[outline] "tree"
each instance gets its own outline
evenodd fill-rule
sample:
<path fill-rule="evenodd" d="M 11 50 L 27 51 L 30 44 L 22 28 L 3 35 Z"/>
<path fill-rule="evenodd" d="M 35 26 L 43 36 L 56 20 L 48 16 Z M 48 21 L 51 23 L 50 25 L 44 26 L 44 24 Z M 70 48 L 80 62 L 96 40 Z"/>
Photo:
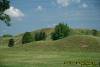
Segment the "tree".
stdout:
<path fill-rule="evenodd" d="M 44 32 L 37 32 L 35 35 L 35 39 L 36 41 L 45 40 L 46 38 L 46 33 Z"/>
<path fill-rule="evenodd" d="M 94 29 L 92 31 L 92 35 L 95 36 L 97 35 L 98 31 Z"/>
<path fill-rule="evenodd" d="M 63 23 L 58 23 L 60 24 L 56 25 L 55 30 L 52 34 L 51 38 L 54 40 L 62 39 L 63 38 L 68 36 L 70 31 L 70 29 L 68 25 Z"/>
<path fill-rule="evenodd" d="M 8 47 L 13 47 L 14 45 L 14 39 L 9 39 Z"/>
<path fill-rule="evenodd" d="M 33 37 L 30 32 L 27 32 L 23 35 L 22 40 L 22 44 L 29 43 L 33 41 L 34 40 Z"/>
<path fill-rule="evenodd" d="M 55 32 L 53 32 L 51 36 L 51 39 L 56 40 L 58 40 L 59 35 Z"/>
<path fill-rule="evenodd" d="M 8 0 L 0 0 L 0 20 L 5 22 L 9 27 L 10 25 L 10 23 L 9 23 L 11 19 L 10 19 L 9 15 L 5 14 L 4 12 L 8 9 L 10 8 L 10 1 Z"/>

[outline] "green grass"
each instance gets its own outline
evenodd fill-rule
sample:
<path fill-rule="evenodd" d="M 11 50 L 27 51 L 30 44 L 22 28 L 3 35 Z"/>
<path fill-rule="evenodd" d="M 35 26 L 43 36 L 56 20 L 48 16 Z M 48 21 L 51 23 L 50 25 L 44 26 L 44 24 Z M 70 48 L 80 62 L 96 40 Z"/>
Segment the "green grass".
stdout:
<path fill-rule="evenodd" d="M 3 40 L 0 45 L 0 67 L 81 67 L 81 65 L 79 64 L 64 64 L 64 62 L 70 61 L 74 62 L 75 61 L 79 62 L 88 61 L 92 61 L 96 63 L 97 64 L 98 64 L 99 61 L 100 63 L 100 48 L 99 50 L 100 46 L 100 39 L 99 37 L 95 37 L 90 35 L 73 35 L 75 36 L 70 36 L 66 38 L 60 40 L 54 41 L 49 40 L 45 41 L 32 42 L 27 44 L 21 45 L 23 44 L 19 44 L 21 43 L 15 45 L 14 47 L 10 48 L 7 46 L 7 40 L 10 38 L 3 38 Z M 83 67 L 99 67 L 99 65 L 88 65 L 89 66 L 84 65 Z M 16 39 L 17 41 L 17 38 Z"/>
<path fill-rule="evenodd" d="M 96 52 L 89 52 L 91 53 L 87 52 L 73 52 L 57 51 L 38 51 L 26 50 L 22 48 L 16 48 L 10 49 L 12 48 L 8 48 L 4 49 L 0 49 L 0 67 L 63 67 L 61 66 L 66 67 L 81 67 L 81 65 L 73 64 L 64 64 L 64 61 L 73 61 L 71 62 L 76 61 L 93 61 L 97 63 L 100 61 L 100 54 Z M 95 66 L 90 66 L 93 67 Z M 87 67 L 86 65 L 85 67 Z"/>

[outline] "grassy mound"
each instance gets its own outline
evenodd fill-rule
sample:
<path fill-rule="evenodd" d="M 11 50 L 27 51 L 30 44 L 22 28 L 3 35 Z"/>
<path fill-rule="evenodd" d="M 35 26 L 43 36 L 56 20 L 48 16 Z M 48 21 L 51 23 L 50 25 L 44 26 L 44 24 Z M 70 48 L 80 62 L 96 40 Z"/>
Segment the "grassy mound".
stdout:
<path fill-rule="evenodd" d="M 36 41 L 26 44 L 18 44 L 14 47 L 17 48 L 15 47 L 19 48 L 29 50 L 42 51 L 40 50 L 45 51 L 70 51 L 74 52 L 72 51 L 77 52 L 84 51 L 85 52 L 89 51 L 90 52 L 100 52 L 99 47 L 100 49 L 100 41 L 99 43 L 100 39 L 99 37 L 96 37 L 88 35 L 73 35 L 75 36 L 70 36 L 63 39 L 62 39 L 55 41 L 50 40 L 44 41 L 40 41 L 34 42 Z"/>
<path fill-rule="evenodd" d="M 65 50 L 70 50 L 70 51 L 73 50 L 73 51 L 78 50 L 78 51 L 100 51 L 99 48 L 100 48 L 100 42 L 99 41 L 100 41 L 100 38 L 99 37 L 90 36 L 90 35 L 75 35 L 75 36 L 69 36 L 70 37 L 65 38 L 58 41 L 57 41 L 57 44 L 59 44 L 59 45 L 62 46 L 63 49 Z M 61 44 L 61 45 L 60 44 Z"/>

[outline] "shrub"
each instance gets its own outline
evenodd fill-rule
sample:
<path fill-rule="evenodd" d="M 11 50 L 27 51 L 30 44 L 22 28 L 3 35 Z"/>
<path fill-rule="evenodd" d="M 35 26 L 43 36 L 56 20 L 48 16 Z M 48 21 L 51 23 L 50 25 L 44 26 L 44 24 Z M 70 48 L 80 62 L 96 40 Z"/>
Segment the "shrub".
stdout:
<path fill-rule="evenodd" d="M 56 40 L 61 39 L 67 36 L 63 36 L 65 35 L 62 33 L 57 33 L 55 32 L 53 33 L 52 34 L 51 39 Z"/>
<path fill-rule="evenodd" d="M 45 40 L 46 38 L 46 33 L 44 32 L 37 32 L 35 35 L 35 39 L 36 41 Z"/>
<path fill-rule="evenodd" d="M 14 39 L 9 39 L 8 47 L 13 47 L 14 45 Z"/>
<path fill-rule="evenodd" d="M 33 37 L 30 32 L 27 32 L 23 35 L 22 40 L 22 44 L 29 43 L 33 41 L 34 40 Z"/>
<path fill-rule="evenodd" d="M 92 31 L 92 35 L 95 36 L 97 35 L 98 31 L 94 29 Z"/>
<path fill-rule="evenodd" d="M 52 34 L 51 37 L 54 41 L 55 40 L 61 39 L 68 36 L 70 31 L 70 29 L 68 25 L 67 24 L 59 23 L 60 24 L 56 25 L 55 30 Z"/>

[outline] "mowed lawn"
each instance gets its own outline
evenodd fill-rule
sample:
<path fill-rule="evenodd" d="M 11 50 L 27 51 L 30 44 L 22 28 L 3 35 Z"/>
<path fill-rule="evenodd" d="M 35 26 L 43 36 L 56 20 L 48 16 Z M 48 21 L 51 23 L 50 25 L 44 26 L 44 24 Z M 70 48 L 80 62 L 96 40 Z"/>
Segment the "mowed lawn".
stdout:
<path fill-rule="evenodd" d="M 78 62 L 87 61 L 85 62 L 89 61 L 92 61 L 96 63 L 97 64 L 98 64 L 99 61 L 100 63 L 100 53 L 96 52 L 75 52 L 59 51 L 40 51 L 42 50 L 38 51 L 35 51 L 31 49 L 32 50 L 27 50 L 27 49 L 12 47 L 14 48 L 0 48 L 0 67 L 81 67 L 81 65 L 79 64 L 71 63 L 73 64 L 69 64 L 65 63 L 64 65 L 64 62 L 69 62 L 69 61 L 73 62 L 77 61 Z M 99 67 L 99 65 L 84 65 L 83 67 Z"/>

